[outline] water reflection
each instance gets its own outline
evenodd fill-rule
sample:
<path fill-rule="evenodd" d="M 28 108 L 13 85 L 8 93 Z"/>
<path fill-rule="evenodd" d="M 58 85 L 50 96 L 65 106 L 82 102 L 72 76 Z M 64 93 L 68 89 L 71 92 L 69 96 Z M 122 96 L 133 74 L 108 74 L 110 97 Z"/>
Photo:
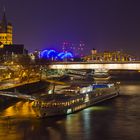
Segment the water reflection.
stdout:
<path fill-rule="evenodd" d="M 19 102 L 18 102 L 14 105 L 9 107 L 2 112 L 1 115 L 1 116 L 6 117 L 35 117 L 36 115 L 32 107 L 32 102 L 27 102 L 21 101 Z"/>
<path fill-rule="evenodd" d="M 43 119 L 37 119 L 34 111 L 31 106 L 31 102 L 20 101 L 1 112 L 0 123 L 0 140 L 39 140 L 37 139 L 44 140 L 60 140 L 64 139 L 71 140 L 75 140 L 79 139 L 84 140 L 88 140 L 92 139 L 97 140 L 140 140 L 140 135 L 139 131 L 140 127 L 140 108 L 139 110 L 140 102 L 140 84 L 125 84 L 121 86 L 121 95 L 118 97 L 109 101 L 105 102 L 70 115 L 62 117 L 58 117 Z"/>
<path fill-rule="evenodd" d="M 120 89 L 121 89 L 121 93 L 123 93 L 123 95 L 127 95 L 134 96 L 135 95 L 140 96 L 140 91 L 139 93 L 140 89 L 140 85 L 139 87 L 140 83 L 136 83 L 134 84 L 128 84 L 128 86 L 124 85 L 122 85 Z"/>

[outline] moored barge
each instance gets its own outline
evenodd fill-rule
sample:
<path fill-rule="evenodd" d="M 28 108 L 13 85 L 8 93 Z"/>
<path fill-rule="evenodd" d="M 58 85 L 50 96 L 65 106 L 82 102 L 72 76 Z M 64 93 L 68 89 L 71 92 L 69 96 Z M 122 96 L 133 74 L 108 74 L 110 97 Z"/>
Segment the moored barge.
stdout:
<path fill-rule="evenodd" d="M 88 107 L 100 102 L 104 101 L 108 99 L 113 98 L 119 95 L 119 88 L 118 84 L 94 84 L 88 86 L 75 89 L 76 90 L 70 89 L 66 89 L 60 94 L 47 94 L 46 96 L 39 99 L 35 101 L 33 107 L 38 117 L 42 118 L 46 117 L 62 115 L 65 115 L 73 113 Z"/>

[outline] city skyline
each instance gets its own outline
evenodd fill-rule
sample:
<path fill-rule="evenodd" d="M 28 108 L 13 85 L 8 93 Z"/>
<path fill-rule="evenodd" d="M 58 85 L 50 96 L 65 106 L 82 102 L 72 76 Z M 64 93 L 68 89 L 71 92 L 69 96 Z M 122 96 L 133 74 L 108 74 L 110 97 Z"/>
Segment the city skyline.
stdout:
<path fill-rule="evenodd" d="M 20 43 L 25 44 L 25 47 L 31 51 L 38 49 L 43 49 L 48 48 L 50 44 L 62 42 L 66 40 L 71 41 L 83 41 L 88 45 L 87 52 L 93 48 L 103 51 L 112 50 L 123 50 L 136 55 L 139 56 L 140 47 L 140 42 L 139 38 L 140 34 L 140 28 L 139 24 L 140 22 L 139 15 L 140 11 L 139 6 L 140 2 L 136 1 L 131 2 L 130 0 L 126 1 L 118 0 L 110 1 L 112 0 L 103 1 L 105 0 L 97 0 L 93 1 L 89 0 L 77 0 L 76 2 L 73 0 L 69 1 L 61 0 L 57 2 L 53 0 L 49 1 L 49 0 L 34 1 L 32 0 L 28 1 L 26 0 L 22 1 L 16 0 L 11 1 L 7 0 L 2 0 L 0 6 L 1 11 L 0 18 L 2 17 L 2 13 L 3 5 L 5 5 L 7 19 L 13 24 L 14 38 L 14 43 Z"/>

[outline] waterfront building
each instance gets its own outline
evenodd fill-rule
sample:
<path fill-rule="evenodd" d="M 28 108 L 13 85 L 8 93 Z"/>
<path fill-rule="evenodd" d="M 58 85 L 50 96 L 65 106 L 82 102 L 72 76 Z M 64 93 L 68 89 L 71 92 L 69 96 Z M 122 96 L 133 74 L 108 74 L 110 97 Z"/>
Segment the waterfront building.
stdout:
<path fill-rule="evenodd" d="M 88 55 L 84 57 L 84 60 L 87 61 L 102 61 L 100 62 L 105 61 L 103 62 L 112 61 L 122 62 L 127 61 L 135 61 L 136 59 L 135 57 L 129 54 L 125 53 L 121 51 L 112 51 L 108 52 L 110 51 L 101 52 L 97 52 L 96 48 L 95 50 L 94 48 L 91 52 L 91 55 Z"/>

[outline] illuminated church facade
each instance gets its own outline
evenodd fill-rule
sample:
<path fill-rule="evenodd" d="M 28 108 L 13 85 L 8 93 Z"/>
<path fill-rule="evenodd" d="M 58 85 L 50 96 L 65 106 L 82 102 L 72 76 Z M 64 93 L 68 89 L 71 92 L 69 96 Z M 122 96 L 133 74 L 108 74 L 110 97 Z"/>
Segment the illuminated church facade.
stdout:
<path fill-rule="evenodd" d="M 11 23 L 7 21 L 5 10 L 6 9 L 4 9 L 2 18 L 0 22 L 0 61 L 7 60 L 7 58 L 10 59 L 14 57 L 14 56 L 16 57 L 22 55 L 26 55 L 28 54 L 28 50 L 25 48 L 23 44 L 14 44 L 13 41 L 13 27 Z"/>
<path fill-rule="evenodd" d="M 13 29 L 12 24 L 8 22 L 6 16 L 5 12 L 4 10 L 2 20 L 0 22 L 0 48 L 3 48 L 5 44 L 6 45 L 10 45 L 13 44 Z"/>

